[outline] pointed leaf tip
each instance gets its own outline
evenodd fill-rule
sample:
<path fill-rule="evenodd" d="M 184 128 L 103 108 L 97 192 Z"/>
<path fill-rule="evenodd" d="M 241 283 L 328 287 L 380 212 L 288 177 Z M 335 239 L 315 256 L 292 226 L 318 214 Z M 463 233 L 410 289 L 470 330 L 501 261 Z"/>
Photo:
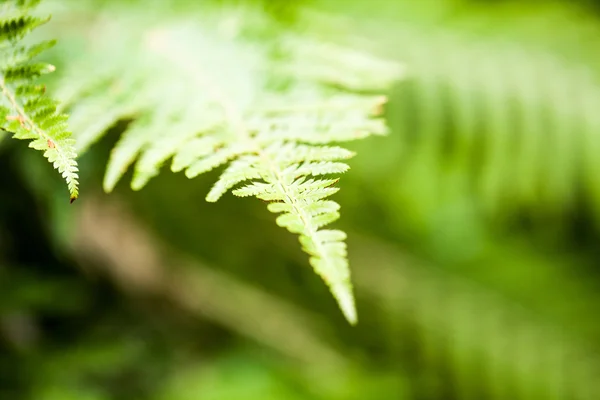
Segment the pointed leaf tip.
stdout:
<path fill-rule="evenodd" d="M 352 325 L 357 325 L 357 315 L 354 298 L 351 287 L 344 285 L 338 285 L 331 288 L 331 290 L 338 303 L 339 306 L 347 321 Z"/>

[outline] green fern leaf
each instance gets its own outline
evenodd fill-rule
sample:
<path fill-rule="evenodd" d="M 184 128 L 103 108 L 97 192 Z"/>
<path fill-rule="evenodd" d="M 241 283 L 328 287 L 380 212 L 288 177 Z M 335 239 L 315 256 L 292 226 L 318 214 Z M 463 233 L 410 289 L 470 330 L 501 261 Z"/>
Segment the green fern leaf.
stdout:
<path fill-rule="evenodd" d="M 320 40 L 282 31 L 275 41 L 253 41 L 241 34 L 246 27 L 270 26 L 263 14 L 220 11 L 218 16 L 205 12 L 201 30 L 196 21 L 185 22 L 179 17 L 176 26 L 169 25 L 161 15 L 149 22 L 126 17 L 119 23 L 114 17 L 111 31 L 119 35 L 119 40 L 107 40 L 107 47 L 86 58 L 111 63 L 110 87 L 133 87 L 134 79 L 146 81 L 138 86 L 147 89 L 132 92 L 129 100 L 123 101 L 137 118 L 124 133 L 112 152 L 104 181 L 104 189 L 110 193 L 131 164 L 135 164 L 131 187 L 137 191 L 157 174 L 164 163 L 172 158 L 171 169 L 175 172 L 184 171 L 188 179 L 224 166 L 223 172 L 205 199 L 214 203 L 229 191 L 240 197 L 256 197 L 269 203 L 269 211 L 281 214 L 275 219 L 278 225 L 299 236 L 302 247 L 310 256 L 310 264 L 329 286 L 349 322 L 357 321 L 343 232 L 321 229 L 339 218 L 339 204 L 326 199 L 338 191 L 336 176 L 350 169 L 343 161 L 355 156 L 353 152 L 332 144 L 386 133 L 385 123 L 379 116 L 385 97 L 368 94 L 369 90 L 387 88 L 400 74 L 399 65 L 350 49 L 324 44 Z M 74 116 L 89 108 L 88 104 L 103 104 L 106 98 L 105 90 L 72 100 Z M 68 89 L 72 82 L 82 82 L 82 66 L 75 66 L 71 77 L 68 73 L 62 88 L 67 93 L 77 91 Z M 119 71 L 137 70 L 136 78 Z M 239 26 L 233 31 L 222 26 Z"/>
<path fill-rule="evenodd" d="M 54 70 L 52 65 L 32 61 L 32 58 L 55 43 L 50 41 L 27 47 L 17 45 L 19 41 L 33 29 L 49 20 L 26 15 L 37 1 L 5 1 L 0 11 L 0 86 L 1 96 L 0 128 L 13 133 L 13 139 L 31 140 L 29 147 L 41 151 L 48 160 L 67 182 L 71 202 L 78 198 L 78 172 L 74 142 L 66 124 L 67 116 L 57 112 L 57 102 L 44 95 L 45 90 L 43 86 L 33 84 L 35 79 Z"/>

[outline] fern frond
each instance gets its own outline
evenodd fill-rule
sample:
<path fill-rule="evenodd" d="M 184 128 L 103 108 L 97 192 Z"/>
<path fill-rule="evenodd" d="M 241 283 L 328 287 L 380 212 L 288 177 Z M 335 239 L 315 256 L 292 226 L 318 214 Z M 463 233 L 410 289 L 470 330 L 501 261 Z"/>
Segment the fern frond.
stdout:
<path fill-rule="evenodd" d="M 68 186 L 71 202 L 78 198 L 78 170 L 74 142 L 67 126 L 67 116 L 56 111 L 57 103 L 45 95 L 45 87 L 34 83 L 35 79 L 54 70 L 54 66 L 44 63 L 34 62 L 33 58 L 42 51 L 52 46 L 55 42 L 49 41 L 30 46 L 20 46 L 20 41 L 32 30 L 49 20 L 27 15 L 38 1 L 4 1 L 0 9 L 0 90 L 2 94 L 0 102 L 0 128 L 13 133 L 13 137 L 17 139 L 31 140 L 29 147 L 42 151 L 44 155 L 62 175 Z"/>
<path fill-rule="evenodd" d="M 600 105 L 600 62 L 595 44 L 600 38 L 599 22 L 594 13 L 584 12 L 573 2 L 487 2 L 475 7 L 455 2 L 406 1 L 386 2 L 375 9 L 364 2 L 354 2 L 354 18 L 337 18 L 339 28 L 356 27 L 359 17 L 370 11 L 379 15 L 372 20 L 363 19 L 365 29 L 372 28 L 385 47 L 393 48 L 411 71 L 411 76 L 398 94 L 398 108 L 394 115 L 398 141 L 389 143 L 388 157 L 395 162 L 397 173 L 394 185 L 410 213 L 401 217 L 404 222 L 418 215 L 424 216 L 417 224 L 438 224 L 430 216 L 440 214 L 445 204 L 464 202 L 495 220 L 499 217 L 512 219 L 526 213 L 544 222 L 548 218 L 567 220 L 581 203 L 588 204 L 596 220 L 595 225 L 600 227 L 600 188 L 597 177 L 600 172 L 600 163 L 596 155 L 600 149 L 598 109 Z M 398 196 L 388 196 L 392 201 L 391 207 L 397 210 Z M 334 0 L 329 6 L 338 8 Z"/>
<path fill-rule="evenodd" d="M 269 25 L 267 20 L 257 23 L 255 14 L 221 11 L 221 17 L 204 17 L 203 29 L 197 28 L 197 23 L 185 23 L 178 19 L 177 27 L 164 24 L 164 18 L 148 22 L 136 33 L 124 40 L 141 21 L 131 22 L 112 28 L 121 39 L 110 43 L 110 53 L 118 52 L 122 58 L 106 56 L 101 50 L 96 57 L 113 62 L 111 86 L 132 87 L 131 75 L 122 75 L 117 71 L 134 70 L 147 81 L 137 87 L 148 88 L 147 92 L 134 92 L 124 104 L 138 104 L 130 109 L 138 117 L 124 133 L 112 152 L 104 181 L 105 191 L 111 191 L 130 165 L 135 163 L 132 188 L 139 191 L 156 174 L 164 163 L 172 159 L 171 169 L 175 172 L 184 171 L 187 177 L 192 178 L 216 168 L 226 167 L 205 199 L 212 203 L 229 191 L 240 197 L 256 197 L 270 203 L 267 209 L 278 214 L 276 224 L 300 236 L 301 247 L 310 257 L 310 264 L 327 283 L 347 319 L 352 323 L 357 321 L 343 232 L 320 229 L 339 218 L 339 204 L 325 199 L 338 191 L 336 178 L 328 178 L 348 171 L 349 166 L 342 161 L 354 156 L 353 152 L 332 144 L 386 133 L 386 126 L 380 116 L 385 98 L 368 92 L 386 88 L 400 75 L 401 69 L 396 64 L 338 46 L 323 45 L 319 40 L 288 32 L 279 32 L 275 41 L 252 41 L 242 34 L 246 22 L 253 27 Z M 73 115 L 77 114 L 89 104 L 101 104 L 106 95 L 100 91 L 83 97 L 74 102 Z M 115 43 L 130 44 L 129 51 L 114 49 Z M 81 75 L 66 76 L 67 82 L 81 81 Z M 144 45 L 138 53 L 131 52 L 141 40 Z"/>

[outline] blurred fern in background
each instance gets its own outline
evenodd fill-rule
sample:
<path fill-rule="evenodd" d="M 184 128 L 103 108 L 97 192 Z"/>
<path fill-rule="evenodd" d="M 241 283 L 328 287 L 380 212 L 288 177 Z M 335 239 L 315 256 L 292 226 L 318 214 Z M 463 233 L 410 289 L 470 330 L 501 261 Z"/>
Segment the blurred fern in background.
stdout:
<path fill-rule="evenodd" d="M 103 61 L 111 55 L 116 61 L 130 59 L 140 44 L 120 36 L 116 21 L 130 14 L 131 33 L 156 9 L 173 20 L 203 17 L 193 2 L 147 2 L 47 1 L 44 10 L 54 15 L 44 34 L 59 38 L 59 45 L 49 56 L 58 69 L 48 85 L 73 112 L 73 129 L 85 152 L 81 159 L 82 187 L 89 193 L 74 210 L 57 199 L 61 183 L 16 142 L 2 142 L 3 183 L 0 232 L 1 320 L 0 398 L 70 399 L 393 399 L 600 399 L 600 348 L 598 251 L 600 211 L 599 118 L 599 8 L 595 2 L 446 0 L 267 2 L 214 2 L 216 10 L 267 10 L 275 22 L 267 27 L 248 21 L 247 36 L 264 43 L 285 32 L 301 32 L 404 64 L 407 77 L 396 85 L 385 110 L 392 132 L 350 145 L 358 154 L 334 199 L 344 206 L 340 225 L 349 235 L 349 252 L 360 323 L 353 329 L 343 322 L 325 289 L 314 279 L 292 235 L 281 235 L 262 205 L 226 197 L 211 206 L 203 201 L 219 174 L 212 172 L 191 182 L 179 175 L 160 173 L 139 193 L 119 187 L 109 196 L 98 193 L 107 159 L 120 134 L 130 128 L 144 90 L 153 90 L 135 68 Z M 89 64 L 89 76 L 98 77 L 95 86 L 83 87 L 69 71 L 76 61 Z M 93 59 L 90 45 L 113 35 L 105 54 Z M 116 74 L 129 84 L 112 92 L 104 79 Z M 354 70 L 349 63 L 324 71 L 339 78 Z M 366 87 L 385 75 L 364 73 L 355 80 Z M 294 73 L 311 74 L 321 63 L 305 63 Z M 338 119 L 340 126 L 352 123 L 352 113 Z M 114 28 L 93 30 L 99 20 Z M 18 203 L 10 193 L 20 193 Z"/>

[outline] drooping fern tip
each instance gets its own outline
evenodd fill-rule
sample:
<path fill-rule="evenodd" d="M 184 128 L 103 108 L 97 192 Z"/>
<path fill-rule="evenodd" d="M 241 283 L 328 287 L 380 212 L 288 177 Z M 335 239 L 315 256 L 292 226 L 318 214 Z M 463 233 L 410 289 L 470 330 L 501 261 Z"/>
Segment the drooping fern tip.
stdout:
<path fill-rule="evenodd" d="M 54 41 L 47 41 L 28 46 L 21 45 L 22 39 L 35 28 L 49 21 L 49 17 L 45 18 L 34 17 L 29 14 L 38 1 L 6 0 L 1 2 L 0 15 L 0 90 L 3 94 L 0 98 L 0 127 L 6 132 L 11 132 L 14 139 L 31 140 L 29 147 L 42 151 L 44 155 L 65 180 L 69 190 L 71 204 L 78 196 L 78 170 L 74 143 L 67 125 L 67 116 L 57 112 L 57 102 L 46 95 L 45 86 L 35 84 L 36 79 L 42 75 L 53 72 L 56 67 L 46 63 L 35 61 L 34 57 L 44 50 L 54 45 Z"/>
<path fill-rule="evenodd" d="M 269 24 L 263 19 L 255 20 L 247 14 L 225 9 L 203 21 L 180 19 L 170 24 L 158 15 L 154 25 L 143 24 L 137 31 L 129 18 L 112 19 L 111 30 L 119 40 L 108 40 L 86 59 L 101 60 L 103 75 L 100 80 L 85 67 L 90 61 L 84 60 L 65 75 L 63 89 L 69 102 L 72 119 L 79 132 L 78 145 L 83 149 L 95 142 L 119 119 L 133 119 L 111 152 L 103 183 L 105 191 L 111 192 L 129 167 L 133 165 L 132 189 L 140 190 L 169 162 L 173 172 L 184 172 L 189 179 L 220 168 L 221 174 L 206 196 L 207 202 L 215 202 L 228 192 L 240 197 L 254 197 L 266 202 L 268 211 L 277 214 L 276 224 L 297 235 L 302 249 L 309 257 L 309 264 L 328 286 L 346 319 L 353 325 L 357 319 L 344 231 L 325 228 L 340 217 L 340 205 L 329 198 L 340 189 L 336 185 L 340 175 L 350 170 L 345 162 L 355 154 L 337 144 L 387 133 L 387 126 L 381 115 L 386 98 L 380 95 L 402 76 L 403 68 L 398 63 L 304 33 L 283 31 L 278 35 L 234 35 L 222 26 L 231 26 L 233 18 L 241 33 L 245 23 L 253 29 Z M 110 86 L 113 90 L 78 91 L 73 82 L 91 88 Z"/>

